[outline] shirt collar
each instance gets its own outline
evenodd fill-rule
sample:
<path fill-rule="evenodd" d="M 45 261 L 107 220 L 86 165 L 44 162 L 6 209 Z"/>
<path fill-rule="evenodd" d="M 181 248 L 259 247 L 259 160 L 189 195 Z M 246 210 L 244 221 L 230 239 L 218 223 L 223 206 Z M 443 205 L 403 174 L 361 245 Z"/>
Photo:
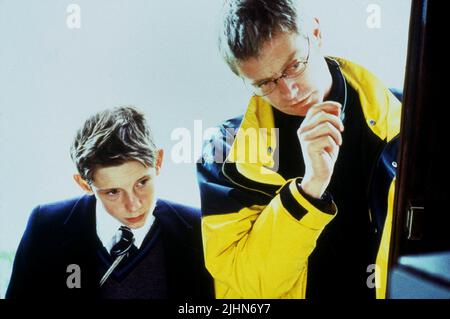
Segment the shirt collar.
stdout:
<path fill-rule="evenodd" d="M 96 202 L 96 229 L 97 235 L 105 248 L 109 252 L 113 246 L 117 241 L 116 233 L 121 226 L 125 226 L 119 221 L 107 212 L 99 199 Z M 152 204 L 149 210 L 149 215 L 144 225 L 137 229 L 131 229 L 134 236 L 135 240 L 134 244 L 139 250 L 145 238 L 153 223 L 155 218 L 153 214 L 155 208 L 156 202 L 156 198 Z"/>

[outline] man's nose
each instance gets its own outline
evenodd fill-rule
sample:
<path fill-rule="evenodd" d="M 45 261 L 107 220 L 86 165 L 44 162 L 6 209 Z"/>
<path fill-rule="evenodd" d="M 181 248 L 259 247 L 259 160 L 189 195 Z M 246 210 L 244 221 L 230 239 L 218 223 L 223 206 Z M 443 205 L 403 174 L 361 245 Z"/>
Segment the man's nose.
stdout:
<path fill-rule="evenodd" d="M 297 95 L 299 90 L 298 86 L 294 80 L 292 79 L 281 78 L 277 81 L 278 89 L 282 97 L 287 100 L 291 100 L 295 98 Z"/>
<path fill-rule="evenodd" d="M 133 194 L 127 196 L 126 203 L 126 207 L 129 212 L 136 212 L 142 205 L 142 204 L 138 196 L 135 196 L 137 195 L 133 193 Z"/>

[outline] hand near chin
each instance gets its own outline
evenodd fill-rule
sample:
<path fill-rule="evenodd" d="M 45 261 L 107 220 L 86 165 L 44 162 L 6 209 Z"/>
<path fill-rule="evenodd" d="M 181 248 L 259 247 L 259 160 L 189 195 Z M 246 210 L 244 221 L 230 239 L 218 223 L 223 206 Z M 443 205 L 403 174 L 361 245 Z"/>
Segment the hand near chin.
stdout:
<path fill-rule="evenodd" d="M 342 144 L 342 134 L 344 127 L 340 118 L 341 108 L 341 104 L 330 101 L 325 102 L 314 105 L 308 111 L 302 124 L 297 132 L 301 147 L 305 166 L 305 175 L 302 181 L 301 186 L 304 192 L 315 198 L 321 198 L 329 184 L 339 152 L 340 147 Z"/>

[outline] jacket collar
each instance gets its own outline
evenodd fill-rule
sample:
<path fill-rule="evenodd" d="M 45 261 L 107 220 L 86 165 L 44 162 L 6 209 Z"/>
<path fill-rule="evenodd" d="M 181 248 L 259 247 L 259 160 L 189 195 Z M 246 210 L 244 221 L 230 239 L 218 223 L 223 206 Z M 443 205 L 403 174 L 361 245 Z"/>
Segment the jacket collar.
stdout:
<path fill-rule="evenodd" d="M 341 58 L 333 58 L 338 62 L 345 77 L 350 86 L 354 88 L 358 94 L 367 124 L 373 132 L 382 140 L 390 141 L 398 135 L 400 130 L 401 108 L 401 103 L 384 85 L 378 78 L 361 66 Z"/>

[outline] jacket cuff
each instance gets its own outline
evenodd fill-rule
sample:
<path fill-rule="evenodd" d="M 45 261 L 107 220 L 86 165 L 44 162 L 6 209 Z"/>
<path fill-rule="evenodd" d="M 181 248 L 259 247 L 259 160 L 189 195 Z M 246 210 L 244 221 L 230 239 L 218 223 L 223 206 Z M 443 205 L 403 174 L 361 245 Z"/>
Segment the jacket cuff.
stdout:
<path fill-rule="evenodd" d="M 279 192 L 281 202 L 287 211 L 295 218 L 305 225 L 313 229 L 323 229 L 334 217 L 337 212 L 337 208 L 331 197 L 331 195 L 327 194 L 325 199 L 320 200 L 312 198 L 306 194 L 297 187 L 297 179 L 294 179 L 284 185 Z"/>
<path fill-rule="evenodd" d="M 327 214 L 335 215 L 335 211 L 333 205 L 333 198 L 329 192 L 327 191 L 324 193 L 320 199 L 315 198 L 309 195 L 305 192 L 304 191 L 300 185 L 300 181 L 296 180 L 296 185 L 298 190 L 303 197 L 315 207 L 319 210 Z"/>

